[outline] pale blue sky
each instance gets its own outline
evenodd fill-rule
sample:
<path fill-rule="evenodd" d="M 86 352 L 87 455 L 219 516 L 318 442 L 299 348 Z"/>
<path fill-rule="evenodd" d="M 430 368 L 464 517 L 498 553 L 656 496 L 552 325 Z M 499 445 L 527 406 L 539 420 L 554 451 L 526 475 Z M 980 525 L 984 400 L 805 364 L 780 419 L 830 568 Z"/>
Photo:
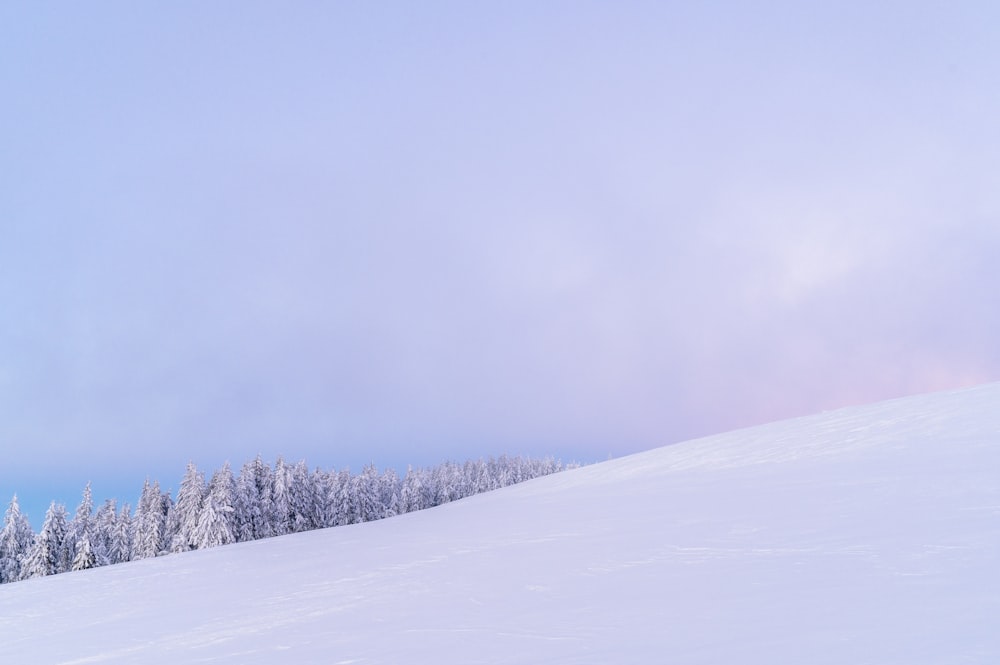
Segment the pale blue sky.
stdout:
<path fill-rule="evenodd" d="M 328 466 L 427 464 L 509 452 L 591 461 L 741 426 L 843 405 L 1000 379 L 996 264 L 1000 246 L 1000 16 L 996 3 L 561 3 L 169 3 L 23 3 L 0 6 L 0 318 L 0 501 L 18 491 L 37 523 L 49 497 L 75 505 L 84 482 L 93 479 L 95 494 L 133 501 L 147 474 L 173 488 L 189 459 L 208 470 L 261 453 Z"/>

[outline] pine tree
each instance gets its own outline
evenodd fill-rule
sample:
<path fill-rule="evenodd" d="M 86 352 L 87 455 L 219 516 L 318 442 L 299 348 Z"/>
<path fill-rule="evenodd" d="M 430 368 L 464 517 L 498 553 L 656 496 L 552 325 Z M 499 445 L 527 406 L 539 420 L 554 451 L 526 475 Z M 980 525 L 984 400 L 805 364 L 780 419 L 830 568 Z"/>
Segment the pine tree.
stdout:
<path fill-rule="evenodd" d="M 80 538 L 76 543 L 76 555 L 71 565 L 71 570 L 76 571 L 93 568 L 98 564 L 94 553 L 90 537 L 87 532 L 83 532 Z"/>
<path fill-rule="evenodd" d="M 115 529 L 114 548 L 111 552 L 112 559 L 114 563 L 130 561 L 135 559 L 134 550 L 134 520 L 131 514 L 131 509 L 128 503 L 122 505 L 115 523 Z"/>
<path fill-rule="evenodd" d="M 373 463 L 365 466 L 360 475 L 355 478 L 355 484 L 359 516 L 359 521 L 366 522 L 381 519 L 383 515 L 384 507 L 381 500 L 380 484 L 377 469 Z"/>
<path fill-rule="evenodd" d="M 512 466 L 509 461 L 509 458 L 505 455 L 501 455 L 496 461 L 494 479 L 494 483 L 495 487 L 500 488 L 510 485 L 513 481 L 512 472 Z"/>
<path fill-rule="evenodd" d="M 235 535 L 237 542 L 245 542 L 255 539 L 255 523 L 259 523 L 261 517 L 260 513 L 261 507 L 254 480 L 252 476 L 253 470 L 253 463 L 249 462 L 244 464 L 236 480 L 236 493 L 234 499 L 234 519 L 236 526 Z"/>
<path fill-rule="evenodd" d="M 194 549 L 202 549 L 236 542 L 235 530 L 235 511 L 233 507 L 235 491 L 235 484 L 228 461 L 222 468 L 213 475 L 200 513 L 192 535 Z"/>
<path fill-rule="evenodd" d="M 195 548 L 194 532 L 204 503 L 205 489 L 204 475 L 198 471 L 193 463 L 189 463 L 184 477 L 179 488 L 176 502 L 167 519 L 171 552 L 182 552 Z"/>
<path fill-rule="evenodd" d="M 72 562 L 68 560 L 66 544 L 67 527 L 65 506 L 52 502 L 46 514 L 42 528 L 36 537 L 23 562 L 21 573 L 21 579 L 26 579 L 56 574 L 68 570 Z"/>
<path fill-rule="evenodd" d="M 275 464 L 272 497 L 273 512 L 271 516 L 271 527 L 274 535 L 283 535 L 289 533 L 291 529 L 291 512 L 290 495 L 291 473 L 289 468 L 281 457 L 279 456 Z"/>
<path fill-rule="evenodd" d="M 94 518 L 94 530 L 93 549 L 95 556 L 95 566 L 102 566 L 120 562 L 113 559 L 112 552 L 115 548 L 117 514 L 116 501 L 109 498 L 96 512 Z"/>
<path fill-rule="evenodd" d="M 357 502 L 353 479 L 348 468 L 337 473 L 337 482 L 331 484 L 329 499 L 331 503 L 333 514 L 333 524 L 337 526 L 353 524 L 360 521 L 358 517 Z"/>
<path fill-rule="evenodd" d="M 135 518 L 134 536 L 132 550 L 132 558 L 137 559 L 156 557 L 165 547 L 165 537 L 166 515 L 163 509 L 163 500 L 158 482 L 150 483 L 148 477 L 144 483 Z"/>
<path fill-rule="evenodd" d="M 312 473 L 313 498 L 315 509 L 316 529 L 334 526 L 334 517 L 333 504 L 330 499 L 332 482 L 335 482 L 335 474 L 326 472 L 317 467 Z"/>
<path fill-rule="evenodd" d="M 321 510 L 317 496 L 317 488 L 314 481 L 316 477 L 308 471 L 308 467 L 304 461 L 300 461 L 291 469 L 289 489 L 290 523 L 291 532 L 302 532 L 319 528 L 322 521 L 320 514 Z"/>
<path fill-rule="evenodd" d="M 432 469 L 430 476 L 430 484 L 433 491 L 433 499 L 431 506 L 439 505 L 463 498 L 464 494 L 462 488 L 461 473 L 456 464 L 452 462 L 446 462 Z"/>
<path fill-rule="evenodd" d="M 424 507 L 424 495 L 423 470 L 408 467 L 407 472 L 403 480 L 400 492 L 400 512 L 404 513 L 417 511 Z"/>
<path fill-rule="evenodd" d="M 20 580 L 22 562 L 34 540 L 34 534 L 27 519 L 21 512 L 16 495 L 12 499 L 6 512 L 3 527 L 0 531 L 0 584 Z"/>
<path fill-rule="evenodd" d="M 244 464 L 237 480 L 236 500 L 234 506 L 236 510 L 236 533 L 238 541 L 254 540 L 273 536 L 273 473 L 270 467 L 258 456 L 252 461 Z"/>
<path fill-rule="evenodd" d="M 90 522 L 93 512 L 93 500 L 92 495 L 91 484 L 89 481 L 83 490 L 81 502 L 78 507 L 71 525 L 75 529 L 89 528 Z"/>
<path fill-rule="evenodd" d="M 169 551 L 176 552 L 332 526 L 369 521 L 429 507 L 561 470 L 565 467 L 551 458 L 537 459 L 505 456 L 456 464 L 450 461 L 428 469 L 409 469 L 402 482 L 392 468 L 379 473 L 374 464 L 367 465 L 357 477 L 348 470 L 325 472 L 317 468 L 311 473 L 304 461 L 288 466 L 280 456 L 273 469 L 258 457 L 244 465 L 235 481 L 228 463 L 214 474 L 209 485 L 193 463 L 189 463 L 175 504 L 169 493 L 161 492 L 158 483 L 146 480 L 134 519 L 126 504 L 116 516 L 114 500 L 106 502 L 95 516 L 89 482 L 73 520 L 67 522 L 65 508 L 53 502 L 37 538 L 13 498 L 0 533 L 0 583 L 26 578 L 155 556 Z"/>
<path fill-rule="evenodd" d="M 96 557 L 93 550 L 94 533 L 93 516 L 93 502 L 91 485 L 88 481 L 83 491 L 83 496 L 73 519 L 68 525 L 67 530 L 66 548 L 71 570 L 83 569 L 78 567 L 78 558 L 81 566 L 92 567 L 96 564 Z M 88 553 L 81 558 L 80 547 L 86 546 Z"/>
<path fill-rule="evenodd" d="M 401 510 L 400 503 L 400 482 L 397 474 L 395 470 L 390 468 L 383 471 L 379 481 L 380 501 L 382 508 L 382 517 L 391 517 L 400 514 Z"/>

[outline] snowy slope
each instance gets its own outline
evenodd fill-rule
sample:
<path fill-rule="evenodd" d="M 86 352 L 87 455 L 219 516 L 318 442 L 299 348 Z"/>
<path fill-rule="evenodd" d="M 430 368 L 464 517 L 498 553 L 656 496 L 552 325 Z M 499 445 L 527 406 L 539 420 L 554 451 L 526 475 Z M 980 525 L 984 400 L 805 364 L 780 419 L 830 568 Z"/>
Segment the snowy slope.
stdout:
<path fill-rule="evenodd" d="M 1000 383 L 967 390 L 914 397 L 803 418 L 701 439 L 552 476 L 445 506 L 384 521 L 296 535 L 0 586 L 0 663 L 465 663 L 1000 663 Z"/>

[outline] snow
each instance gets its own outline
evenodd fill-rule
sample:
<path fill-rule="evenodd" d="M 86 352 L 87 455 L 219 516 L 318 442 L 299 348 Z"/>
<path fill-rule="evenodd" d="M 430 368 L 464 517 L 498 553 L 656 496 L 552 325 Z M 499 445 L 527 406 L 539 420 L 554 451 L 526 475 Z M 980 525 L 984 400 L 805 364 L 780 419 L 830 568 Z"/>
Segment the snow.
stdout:
<path fill-rule="evenodd" d="M 566 472 L 431 509 L 386 520 L 180 554 L 0 586 L 0 663 L 46 663 L 546 663 L 996 663 L 1000 656 L 1000 383 L 855 407 L 696 440 Z"/>

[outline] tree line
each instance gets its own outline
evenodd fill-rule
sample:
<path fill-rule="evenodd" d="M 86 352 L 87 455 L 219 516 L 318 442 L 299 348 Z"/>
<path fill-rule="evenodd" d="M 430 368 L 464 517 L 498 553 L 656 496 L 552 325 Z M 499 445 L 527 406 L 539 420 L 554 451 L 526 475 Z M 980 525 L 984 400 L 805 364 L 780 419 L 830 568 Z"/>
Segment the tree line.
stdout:
<path fill-rule="evenodd" d="M 456 464 L 450 461 L 432 468 L 409 468 L 403 479 L 391 468 L 380 472 L 372 463 L 356 475 L 347 470 L 310 470 L 304 461 L 289 465 L 280 456 L 272 466 L 258 457 L 244 464 L 236 476 L 227 463 L 207 478 L 190 462 L 175 496 L 161 490 L 158 482 L 146 480 L 134 513 L 130 505 L 108 499 L 95 511 L 89 482 L 74 516 L 70 518 L 64 505 L 52 502 L 37 535 L 19 508 L 16 494 L 9 504 L 0 533 L 0 583 L 4 583 L 152 557 L 328 527 L 367 522 L 434 506 L 563 470 L 564 465 L 550 458 L 540 460 L 517 456 L 505 456 Z"/>

